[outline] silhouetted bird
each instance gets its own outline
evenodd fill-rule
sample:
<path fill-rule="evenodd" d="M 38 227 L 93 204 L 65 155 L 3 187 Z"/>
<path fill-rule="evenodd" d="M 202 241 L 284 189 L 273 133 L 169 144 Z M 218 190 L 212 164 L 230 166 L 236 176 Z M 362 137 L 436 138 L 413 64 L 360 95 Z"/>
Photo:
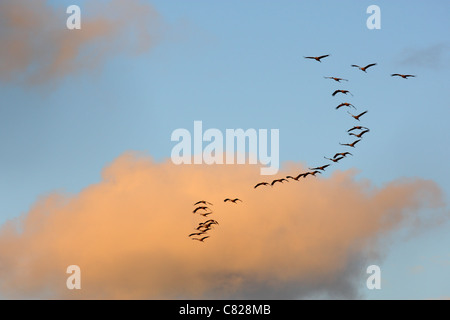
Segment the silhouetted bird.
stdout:
<path fill-rule="evenodd" d="M 371 63 L 373 64 L 370 64 L 364 67 L 361 67 L 357 65 L 351 65 L 352 67 L 356 67 L 360 69 L 362 71 L 367 72 L 366 70 L 371 67 L 377 65 L 376 63 Z"/>
<path fill-rule="evenodd" d="M 336 163 L 344 158 L 343 156 L 342 156 L 338 158 L 334 157 L 333 159 L 325 157 L 324 158 L 328 160 L 332 161 Z"/>
<path fill-rule="evenodd" d="M 187 237 L 196 236 L 200 236 L 204 234 L 204 232 L 200 232 L 198 233 L 192 233 Z"/>
<path fill-rule="evenodd" d="M 254 186 L 254 189 L 258 188 L 260 186 L 266 186 L 270 185 L 270 184 L 266 182 L 262 182 L 257 184 Z"/>
<path fill-rule="evenodd" d="M 370 131 L 371 130 L 366 130 L 359 133 L 360 134 L 349 133 L 349 135 L 352 135 L 358 138 L 360 138 L 366 133 Z"/>
<path fill-rule="evenodd" d="M 350 155 L 354 156 L 349 152 L 345 152 L 341 153 L 336 153 L 333 158 L 337 158 L 338 156 L 347 157 L 345 156 Z"/>
<path fill-rule="evenodd" d="M 198 210 L 208 210 L 209 208 L 205 206 L 200 206 L 202 207 L 197 207 L 194 211 L 193 209 L 193 213 L 197 213 Z"/>
<path fill-rule="evenodd" d="M 278 182 L 278 183 L 282 183 L 286 181 L 287 183 L 288 181 L 288 180 L 283 178 L 281 179 L 277 179 L 272 181 L 271 185 L 273 186 L 274 184 Z"/>
<path fill-rule="evenodd" d="M 365 111 L 358 115 L 356 115 L 356 116 L 347 111 L 353 118 L 359 121 L 361 120 L 359 118 L 368 112 L 369 111 Z"/>
<path fill-rule="evenodd" d="M 344 106 L 350 107 L 348 106 L 350 106 L 354 108 L 356 111 L 356 109 L 352 104 L 345 102 L 346 103 L 342 103 L 336 107 L 336 110 Z"/>
<path fill-rule="evenodd" d="M 209 238 L 209 236 L 206 236 L 200 239 L 196 238 L 190 238 L 193 240 L 197 240 L 201 242 L 204 242 L 205 239 Z"/>
<path fill-rule="evenodd" d="M 295 177 L 289 176 L 285 177 L 288 179 L 292 179 L 298 181 L 299 179 L 299 178 L 303 177 L 303 178 L 309 173 L 303 173 L 299 174 L 299 175 Z"/>
<path fill-rule="evenodd" d="M 330 166 L 330 164 L 327 164 L 329 165 L 325 165 L 320 167 L 312 168 L 308 168 L 311 170 L 318 170 L 325 171 L 326 168 Z"/>
<path fill-rule="evenodd" d="M 214 212 L 207 212 L 205 213 L 201 213 L 199 214 L 203 216 L 206 217 Z"/>
<path fill-rule="evenodd" d="M 326 79 L 331 79 L 337 82 L 344 81 L 349 81 L 346 79 L 334 77 L 323 77 Z"/>
<path fill-rule="evenodd" d="M 237 198 L 235 199 L 230 199 L 228 198 L 223 201 L 225 202 L 231 202 L 236 204 L 238 200 L 239 201 L 242 202 L 242 200 Z"/>
<path fill-rule="evenodd" d="M 348 130 L 347 132 L 350 132 L 354 130 L 359 130 L 368 129 L 367 127 L 359 126 L 354 126 L 354 127 Z"/>
<path fill-rule="evenodd" d="M 317 173 L 321 174 L 321 172 L 317 170 L 311 172 L 307 172 L 308 175 L 316 176 Z"/>
<path fill-rule="evenodd" d="M 397 76 L 401 77 L 405 79 L 409 78 L 410 77 L 417 77 L 414 75 L 409 75 L 399 74 L 395 73 L 397 74 L 391 74 L 392 77 Z"/>
<path fill-rule="evenodd" d="M 352 147 L 354 148 L 356 144 L 360 141 L 362 140 L 360 139 L 361 140 L 357 140 L 350 144 L 344 144 L 340 143 L 340 145 Z"/>
<path fill-rule="evenodd" d="M 336 94 L 341 93 L 347 95 L 345 94 L 350 93 L 353 97 L 353 94 L 347 90 L 337 90 L 333 92 L 332 96 L 335 96 Z"/>
<path fill-rule="evenodd" d="M 323 55 L 321 56 L 315 57 L 311 56 L 305 57 L 303 58 L 309 59 L 313 59 L 319 62 L 321 62 L 321 59 L 325 58 L 331 55 Z"/>
<path fill-rule="evenodd" d="M 199 204 L 210 205 L 214 205 L 212 203 L 211 203 L 203 200 L 199 201 L 193 205 L 195 206 Z"/>

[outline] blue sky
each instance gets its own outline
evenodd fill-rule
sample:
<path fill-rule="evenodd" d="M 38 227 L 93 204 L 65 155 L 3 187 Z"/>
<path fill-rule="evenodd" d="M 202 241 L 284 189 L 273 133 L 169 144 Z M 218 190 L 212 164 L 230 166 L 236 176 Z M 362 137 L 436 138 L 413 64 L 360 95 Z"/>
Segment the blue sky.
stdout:
<path fill-rule="evenodd" d="M 171 132 L 178 128 L 192 129 L 194 120 L 202 120 L 204 128 L 280 129 L 280 161 L 300 161 L 312 166 L 321 165 L 323 156 L 331 156 L 337 142 L 350 142 L 344 131 L 354 123 L 342 110 L 333 110 L 338 103 L 349 100 L 361 111 L 369 110 L 365 123 L 372 131 L 353 158 L 340 165 L 340 169 L 358 168 L 358 178 L 368 178 L 380 186 L 400 177 L 419 177 L 436 181 L 444 192 L 446 201 L 450 201 L 449 167 L 450 149 L 446 147 L 450 134 L 446 128 L 450 118 L 449 63 L 450 2 L 444 1 L 413 2 L 409 1 L 200 1 L 151 1 L 166 25 L 161 42 L 147 53 L 134 56 L 119 54 L 108 58 L 98 71 L 83 71 L 58 79 L 54 83 L 32 86 L 8 82 L 0 82 L 0 146 L 2 151 L 0 171 L 0 222 L 20 216 L 41 196 L 53 191 L 74 193 L 99 180 L 102 168 L 128 149 L 144 151 L 160 161 L 167 159 L 174 144 L 170 140 Z M 380 292 L 366 292 L 366 298 L 436 298 L 449 296 L 450 237 L 447 224 L 410 238 L 395 236 L 380 263 L 387 283 Z M 368 30 L 366 8 L 373 3 L 381 7 L 381 30 Z M 348 88 L 355 96 L 335 99 L 330 93 L 339 88 Z M 366 74 L 349 66 L 353 64 L 365 65 L 373 62 L 379 63 Z M 307 60 L 302 56 L 331 54 L 322 64 Z M 389 76 L 396 72 L 416 74 L 417 78 L 405 80 Z M 337 84 L 322 77 L 334 75 L 349 79 L 348 83 Z M 74 1 L 52 2 L 57 9 Z"/>

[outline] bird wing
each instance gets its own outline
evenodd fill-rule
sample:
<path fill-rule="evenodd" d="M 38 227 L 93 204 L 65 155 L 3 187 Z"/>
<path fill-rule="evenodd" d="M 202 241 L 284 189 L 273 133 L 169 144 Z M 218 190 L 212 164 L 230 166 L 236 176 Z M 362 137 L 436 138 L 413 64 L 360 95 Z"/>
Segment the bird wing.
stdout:
<path fill-rule="evenodd" d="M 333 158 L 336 158 L 340 155 L 342 155 L 342 153 L 336 153 Z"/>
<path fill-rule="evenodd" d="M 368 112 L 369 111 L 365 111 L 363 112 L 356 117 L 360 117 Z"/>
<path fill-rule="evenodd" d="M 324 56 L 319 56 L 318 58 L 319 60 L 323 58 L 330 56 L 328 55 L 322 55 Z"/>
<path fill-rule="evenodd" d="M 373 63 L 368 65 L 364 68 L 366 69 L 373 66 L 377 65 L 377 63 Z"/>
<path fill-rule="evenodd" d="M 355 67 L 360 68 L 360 66 L 356 65 L 351 65 L 351 67 Z"/>
<path fill-rule="evenodd" d="M 391 74 L 391 76 L 401 76 L 401 75 L 397 73 L 395 74 Z"/>

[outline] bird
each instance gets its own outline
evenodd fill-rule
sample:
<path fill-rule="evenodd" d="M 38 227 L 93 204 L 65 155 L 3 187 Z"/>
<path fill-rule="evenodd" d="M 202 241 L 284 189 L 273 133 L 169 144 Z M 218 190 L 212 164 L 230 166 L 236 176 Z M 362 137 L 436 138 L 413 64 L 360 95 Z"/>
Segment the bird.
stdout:
<path fill-rule="evenodd" d="M 360 139 L 358 140 L 357 140 L 350 144 L 344 144 L 340 143 L 340 145 L 352 147 L 354 148 L 356 144 L 360 141 L 362 140 Z"/>
<path fill-rule="evenodd" d="M 334 157 L 333 159 L 325 157 L 324 158 L 328 160 L 332 161 L 336 163 L 344 158 L 344 156 L 342 156 L 338 158 Z"/>
<path fill-rule="evenodd" d="M 354 127 L 348 130 L 347 132 L 350 132 L 354 130 L 359 130 L 368 129 L 367 127 L 359 126 L 354 126 Z"/>
<path fill-rule="evenodd" d="M 223 201 L 225 202 L 231 202 L 236 204 L 237 202 L 238 201 L 243 202 L 242 200 L 237 198 L 233 199 L 230 199 L 228 198 Z"/>
<path fill-rule="evenodd" d="M 356 115 L 356 116 L 347 111 L 353 118 L 359 121 L 361 120 L 359 118 L 368 112 L 369 111 L 365 111 L 358 115 Z"/>
<path fill-rule="evenodd" d="M 347 157 L 345 156 L 350 155 L 354 156 L 349 152 L 345 152 L 341 153 L 336 153 L 333 158 L 337 158 L 338 156 Z"/>
<path fill-rule="evenodd" d="M 200 232 L 198 233 L 192 233 L 187 237 L 195 236 L 199 236 L 204 235 L 204 232 Z"/>
<path fill-rule="evenodd" d="M 193 240 L 197 240 L 201 242 L 204 242 L 205 239 L 209 238 L 209 236 L 206 236 L 200 239 L 198 238 L 190 238 Z"/>
<path fill-rule="evenodd" d="M 326 79 L 331 79 L 337 81 L 335 82 L 345 81 L 349 81 L 346 79 L 334 77 L 323 77 Z"/>
<path fill-rule="evenodd" d="M 318 173 L 322 174 L 321 173 L 321 172 L 317 170 L 310 172 L 308 172 L 309 175 L 313 175 L 314 176 Z"/>
<path fill-rule="evenodd" d="M 260 186 L 266 186 L 270 185 L 270 184 L 266 182 L 262 182 L 257 184 L 254 186 L 254 189 L 258 188 Z"/>
<path fill-rule="evenodd" d="M 192 211 L 194 212 L 192 213 L 197 213 L 198 210 L 208 210 L 209 208 L 205 206 L 200 206 L 202 207 L 198 207 Z"/>
<path fill-rule="evenodd" d="M 320 167 L 312 168 L 308 168 L 311 170 L 318 170 L 325 171 L 326 168 L 330 166 L 330 164 L 327 164 L 329 165 L 325 165 Z"/>
<path fill-rule="evenodd" d="M 323 55 L 321 56 L 316 57 L 310 56 L 305 57 L 303 58 L 309 59 L 313 59 L 319 62 L 321 62 L 321 59 L 325 58 L 331 55 Z"/>
<path fill-rule="evenodd" d="M 331 95 L 334 96 L 338 93 L 342 93 L 345 94 L 350 93 L 353 97 L 353 94 L 347 90 L 337 90 Z"/>
<path fill-rule="evenodd" d="M 204 213 L 199 214 L 203 216 L 206 217 L 214 212 L 206 212 Z"/>
<path fill-rule="evenodd" d="M 213 224 L 217 224 L 218 225 L 219 224 L 216 220 L 212 219 L 210 219 L 202 223 L 205 224 L 212 223 Z"/>
<path fill-rule="evenodd" d="M 350 106 L 354 108 L 356 111 L 356 107 L 353 107 L 355 106 L 349 103 L 345 102 L 340 104 L 336 107 L 336 111 L 337 110 L 342 107 L 345 106 L 349 107 Z"/>
<path fill-rule="evenodd" d="M 210 205 L 214 205 L 212 203 L 211 203 L 203 200 L 199 201 L 193 205 L 195 206 L 199 204 Z"/>
<path fill-rule="evenodd" d="M 303 177 L 307 177 L 305 176 L 309 173 L 302 173 L 297 176 L 298 177 L 287 176 L 286 179 L 292 179 L 298 181 L 299 179 L 299 178 Z"/>
<path fill-rule="evenodd" d="M 351 65 L 352 67 L 356 67 L 360 69 L 362 71 L 367 72 L 366 70 L 371 67 L 377 65 L 377 63 L 373 63 L 371 64 L 370 64 L 364 67 L 361 67 L 357 65 Z"/>
<path fill-rule="evenodd" d="M 271 185 L 273 186 L 275 183 L 280 182 L 278 183 L 283 183 L 284 181 L 288 182 L 288 180 L 283 178 L 281 179 L 277 179 L 272 181 Z"/>
<path fill-rule="evenodd" d="M 203 225 L 199 226 L 195 229 L 199 231 L 200 231 L 204 233 L 210 230 L 211 230 L 211 228 Z"/>
<path fill-rule="evenodd" d="M 410 77 L 417 77 L 414 75 L 404 74 L 400 74 L 396 73 L 395 74 L 391 74 L 392 77 L 397 76 L 402 77 L 404 79 L 408 79 Z"/>
<path fill-rule="evenodd" d="M 367 130 L 361 131 L 359 134 L 349 133 L 349 135 L 352 135 L 358 138 L 360 138 L 366 133 L 370 131 L 368 128 Z"/>

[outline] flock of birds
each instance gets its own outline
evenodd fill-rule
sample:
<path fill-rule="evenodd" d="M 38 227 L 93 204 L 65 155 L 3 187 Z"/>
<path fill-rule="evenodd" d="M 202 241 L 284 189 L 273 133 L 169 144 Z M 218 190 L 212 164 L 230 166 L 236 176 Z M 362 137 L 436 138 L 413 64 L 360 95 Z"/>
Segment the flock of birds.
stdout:
<path fill-rule="evenodd" d="M 218 221 L 213 219 L 208 219 L 208 220 L 201 222 L 195 227 L 195 231 L 187 236 L 194 241 L 204 242 L 208 237 L 209 239 L 208 231 L 213 230 L 215 225 L 219 225 Z M 197 214 L 205 218 L 214 213 L 210 206 L 213 206 L 213 203 L 203 200 L 195 202 L 194 207 L 193 214 Z M 236 204 L 243 201 L 237 198 L 232 199 L 228 198 L 224 200 L 225 203 L 230 202 Z"/>
<path fill-rule="evenodd" d="M 277 184 L 282 184 L 291 180 L 298 181 L 302 178 L 304 179 L 310 176 L 315 177 L 323 172 L 334 163 L 337 163 L 349 155 L 353 156 L 353 154 L 347 151 L 335 153 L 333 157 L 323 157 L 327 160 L 333 162 L 327 164 L 309 169 L 309 171 L 286 176 L 287 177 L 275 179 L 270 182 L 259 182 L 252 188 L 256 189 L 262 187 L 273 187 Z M 219 225 L 215 219 L 210 219 L 199 223 L 194 232 L 189 235 L 190 239 L 202 242 L 209 237 L 208 231 L 212 230 L 214 225 Z M 346 131 L 348 134 L 358 139 L 350 143 L 338 143 L 342 146 L 353 148 L 362 140 L 364 135 L 371 131 L 366 126 L 356 125 Z M 212 203 L 202 200 L 193 205 L 197 206 L 193 211 L 194 214 L 199 214 L 204 217 L 206 217 L 214 212 L 208 207 L 213 205 Z M 362 67 L 355 64 L 350 66 L 360 70 L 366 73 L 368 69 L 377 65 L 377 63 L 372 63 Z M 332 93 L 333 98 L 339 94 L 348 95 L 354 96 L 350 91 L 339 89 Z M 358 121 L 369 111 L 367 110 L 356 115 L 348 111 L 347 112 L 351 117 Z M 335 107 L 336 110 L 345 107 L 357 109 L 352 103 L 344 102 Z M 303 58 L 308 59 L 312 59 L 319 62 L 323 59 L 331 55 L 323 55 L 321 56 L 308 56 Z M 394 73 L 391 77 L 401 77 L 405 80 L 416 75 Z M 223 202 L 236 204 L 243 201 L 238 198 L 226 198 Z M 342 81 L 350 81 L 346 79 L 332 76 L 325 77 L 325 79 L 333 80 L 339 83 Z"/>

